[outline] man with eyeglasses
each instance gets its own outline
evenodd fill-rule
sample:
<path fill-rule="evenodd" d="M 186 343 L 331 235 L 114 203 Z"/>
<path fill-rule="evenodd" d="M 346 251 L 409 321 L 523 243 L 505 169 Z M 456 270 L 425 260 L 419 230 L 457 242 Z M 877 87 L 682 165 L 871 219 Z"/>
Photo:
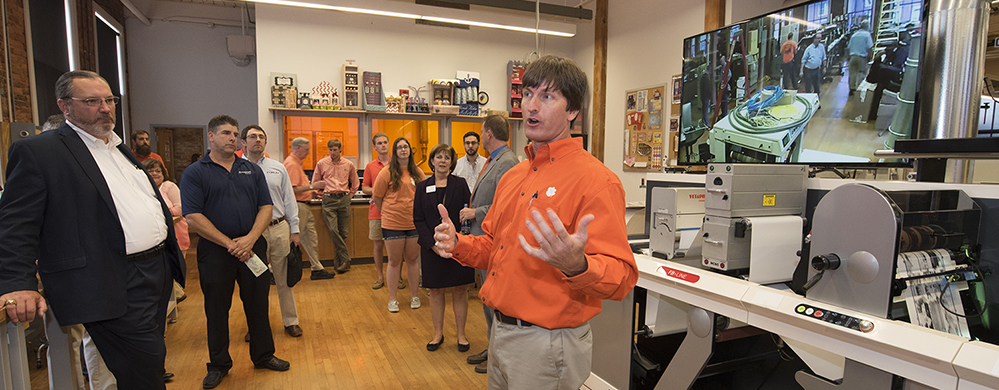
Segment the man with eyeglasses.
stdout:
<path fill-rule="evenodd" d="M 327 143 L 329 155 L 317 161 L 313 174 L 312 183 L 324 182 L 324 187 L 321 191 L 323 215 L 331 238 L 336 248 L 336 256 L 334 260 L 334 270 L 338 273 L 346 273 L 350 267 L 350 257 L 346 245 L 349 228 L 349 211 L 352 197 L 359 187 L 359 183 L 356 167 L 351 161 L 341 156 L 342 144 L 339 139 L 330 139 Z"/>
<path fill-rule="evenodd" d="M 473 191 L 478 177 L 486 164 L 486 158 L 478 154 L 478 150 L 480 145 L 480 135 L 473 131 L 469 131 L 463 137 L 463 145 L 466 152 L 466 157 L 458 160 L 454 173 L 455 175 L 464 179 L 469 187 L 469 191 Z"/>
<path fill-rule="evenodd" d="M 116 98 L 104 78 L 91 71 L 72 71 L 61 76 L 56 83 L 57 104 L 67 120 L 61 127 L 14 143 L 10 146 L 7 173 L 8 186 L 0 202 L 0 300 L 14 322 L 28 322 L 47 311 L 47 303 L 37 291 L 36 269 L 44 283 L 47 297 L 61 326 L 83 323 L 121 389 L 165 389 L 163 378 L 165 357 L 164 331 L 167 304 L 172 286 L 171 278 L 184 284 L 185 266 L 175 237 L 171 214 L 151 178 L 114 131 Z"/>

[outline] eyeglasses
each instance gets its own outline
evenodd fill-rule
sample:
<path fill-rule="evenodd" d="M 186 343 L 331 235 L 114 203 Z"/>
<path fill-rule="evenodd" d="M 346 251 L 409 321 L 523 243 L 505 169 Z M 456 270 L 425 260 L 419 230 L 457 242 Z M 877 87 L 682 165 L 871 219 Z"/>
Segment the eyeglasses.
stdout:
<path fill-rule="evenodd" d="M 246 136 L 247 139 L 254 140 L 260 138 L 258 139 L 266 140 L 266 135 L 262 134 L 251 134 Z"/>
<path fill-rule="evenodd" d="M 114 106 L 120 102 L 120 97 L 114 96 L 103 98 L 94 98 L 82 99 L 71 97 L 69 99 L 83 102 L 86 105 L 92 107 L 99 107 L 102 102 L 107 104 L 109 106 Z"/>
<path fill-rule="evenodd" d="M 410 147 L 409 145 L 401 144 L 403 145 L 399 145 L 395 148 L 398 150 L 401 150 L 410 149 Z"/>

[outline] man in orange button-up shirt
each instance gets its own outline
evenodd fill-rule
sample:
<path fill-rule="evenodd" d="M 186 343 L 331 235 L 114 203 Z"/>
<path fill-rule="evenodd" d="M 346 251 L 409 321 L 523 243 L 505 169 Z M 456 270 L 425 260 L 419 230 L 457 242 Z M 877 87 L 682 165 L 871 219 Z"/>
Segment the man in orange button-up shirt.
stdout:
<path fill-rule="evenodd" d="M 315 219 L 309 204 L 310 200 L 314 197 L 315 190 L 322 190 L 325 186 L 325 182 L 310 183 L 308 176 L 304 172 L 303 160 L 310 154 L 310 141 L 302 136 L 292 140 L 291 151 L 283 163 L 287 170 L 292 184 L 298 206 L 298 213 L 301 238 L 301 245 L 308 256 L 312 270 L 311 275 L 312 280 L 332 279 L 336 274 L 325 270 L 318 256 L 318 239 L 315 227 Z"/>
<path fill-rule="evenodd" d="M 569 125 L 578 116 L 587 88 L 586 76 L 572 61 L 562 58 L 546 56 L 528 65 L 524 77 L 522 106 L 526 136 L 533 142 L 524 149 L 529 159 L 510 169 L 499 182 L 493 204 L 482 223 L 483 236 L 456 235 L 444 208 L 440 210 L 444 222 L 435 231 L 436 250 L 442 257 L 451 257 L 466 265 L 487 271 L 489 276 L 478 294 L 485 305 L 496 309 L 488 354 L 488 389 L 579 389 L 591 372 L 592 338 L 588 321 L 600 312 L 602 299 L 622 300 L 637 284 L 638 270 L 626 238 L 624 190 L 619 178 L 598 160 L 584 150 L 579 139 L 570 138 Z M 552 361 L 549 356 L 561 356 L 561 361 Z"/>
<path fill-rule="evenodd" d="M 330 156 L 322 158 L 316 165 L 312 179 L 313 183 L 324 182 L 324 188 L 320 190 L 323 195 L 322 199 L 323 215 L 328 228 L 330 236 L 336 247 L 336 256 L 334 260 L 334 268 L 337 273 L 343 273 L 348 271 L 350 267 L 350 257 L 346 245 L 349 228 L 349 210 L 352 196 L 359 189 L 359 182 L 355 165 L 350 160 L 341 157 L 342 145 L 341 141 L 337 139 L 330 139 L 327 144 Z"/>

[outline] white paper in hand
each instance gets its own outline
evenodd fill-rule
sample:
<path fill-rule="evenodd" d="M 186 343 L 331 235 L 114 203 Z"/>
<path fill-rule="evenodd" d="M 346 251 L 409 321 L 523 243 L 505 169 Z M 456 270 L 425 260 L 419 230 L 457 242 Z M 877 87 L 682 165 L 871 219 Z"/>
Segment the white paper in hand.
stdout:
<path fill-rule="evenodd" d="M 263 273 L 269 269 L 255 253 L 250 259 L 245 262 L 247 266 L 254 275 L 255 277 L 259 277 Z"/>

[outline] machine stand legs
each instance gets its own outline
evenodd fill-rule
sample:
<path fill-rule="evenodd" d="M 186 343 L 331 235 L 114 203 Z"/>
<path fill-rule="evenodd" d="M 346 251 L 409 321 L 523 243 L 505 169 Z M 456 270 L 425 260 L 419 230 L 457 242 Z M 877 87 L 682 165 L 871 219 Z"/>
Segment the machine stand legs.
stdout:
<path fill-rule="evenodd" d="M 844 369 L 843 383 L 837 384 L 818 377 L 803 371 L 796 372 L 795 377 L 796 381 L 806 390 L 822 390 L 839 389 L 862 390 L 886 390 L 891 388 L 893 375 L 850 359 L 846 359 Z"/>
<path fill-rule="evenodd" d="M 685 390 L 691 387 L 705 366 L 713 352 L 715 314 L 691 305 L 688 311 L 688 331 L 682 343 L 656 386 L 654 390 Z"/>

